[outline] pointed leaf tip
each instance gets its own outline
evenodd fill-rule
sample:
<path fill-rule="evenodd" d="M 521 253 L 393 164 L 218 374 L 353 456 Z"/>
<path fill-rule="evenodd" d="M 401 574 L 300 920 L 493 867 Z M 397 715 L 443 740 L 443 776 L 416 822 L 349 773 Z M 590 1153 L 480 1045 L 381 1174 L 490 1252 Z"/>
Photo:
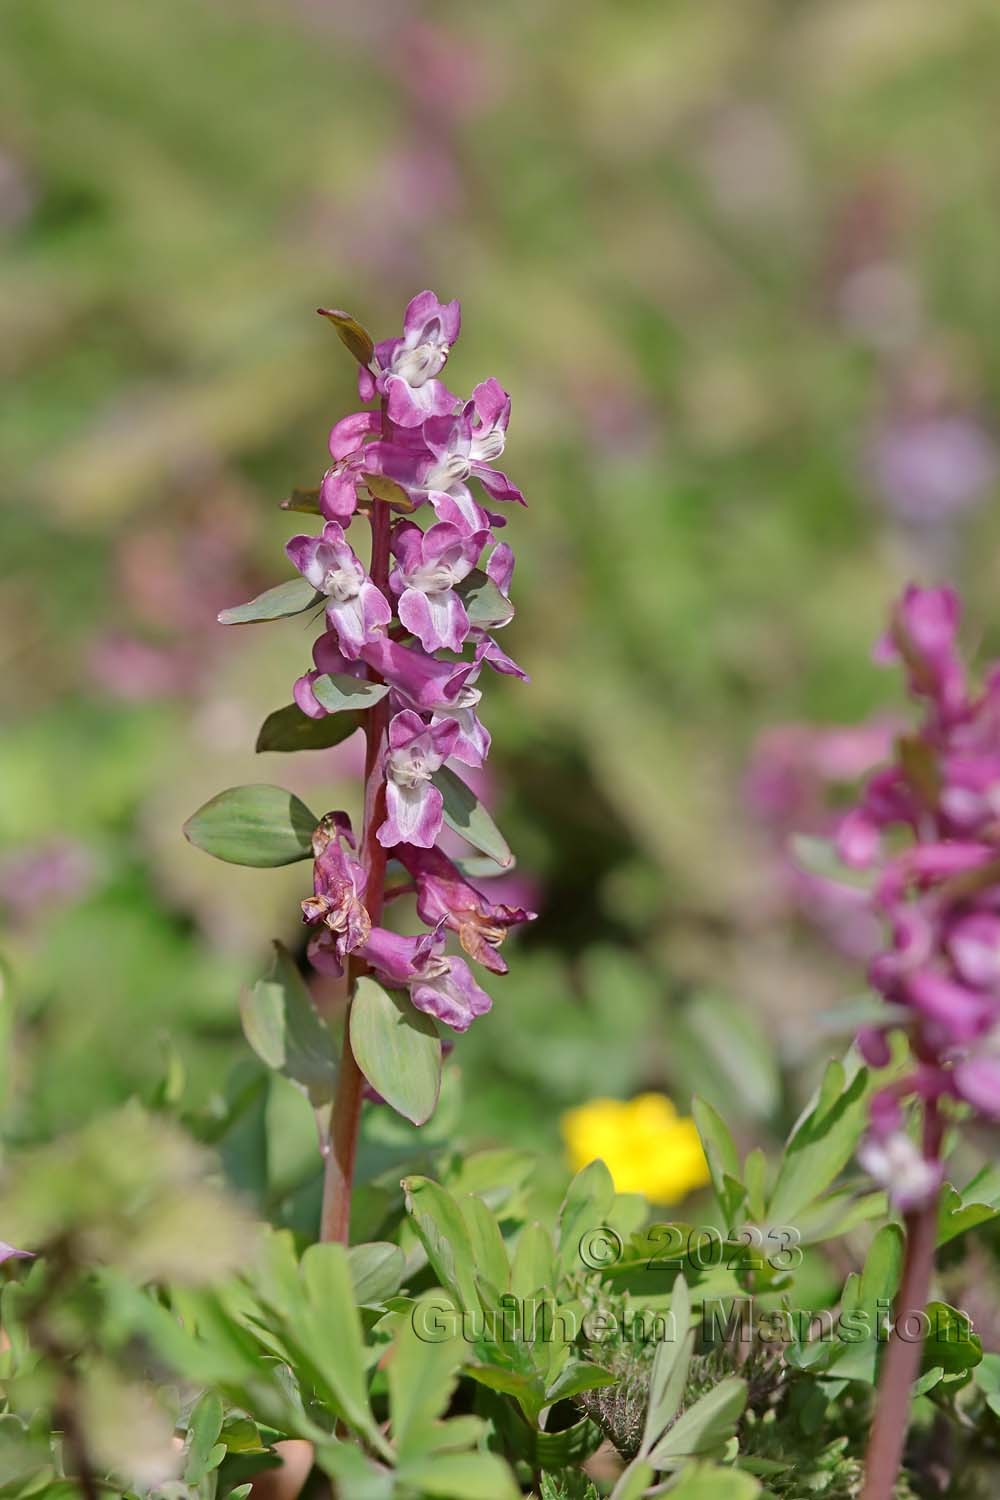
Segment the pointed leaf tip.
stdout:
<path fill-rule="evenodd" d="M 359 363 L 367 368 L 371 368 L 375 353 L 374 342 L 369 332 L 350 314 L 342 310 L 317 308 L 317 313 L 332 323 L 344 345 Z"/>

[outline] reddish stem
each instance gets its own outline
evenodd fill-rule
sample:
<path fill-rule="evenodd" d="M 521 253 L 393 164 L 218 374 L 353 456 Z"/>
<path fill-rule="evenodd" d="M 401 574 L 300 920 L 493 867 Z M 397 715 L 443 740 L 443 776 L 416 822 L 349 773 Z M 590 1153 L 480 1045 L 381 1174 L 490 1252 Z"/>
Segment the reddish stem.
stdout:
<path fill-rule="evenodd" d="M 344 1024 L 343 1044 L 330 1123 L 330 1143 L 325 1164 L 320 1240 L 348 1244 L 353 1177 L 365 1080 L 354 1055 L 350 1039 L 350 1018 L 352 998 L 349 994 Z M 383 755 L 389 720 L 388 698 L 384 698 L 368 711 L 366 722 L 365 802 L 360 857 L 366 875 L 365 904 L 374 925 L 382 921 L 387 853 L 374 834 L 385 818 L 385 783 Z M 371 515 L 371 552 L 370 577 L 387 598 L 390 554 L 390 511 L 386 504 L 373 499 Z M 366 972 L 364 963 L 351 963 L 352 982 Z M 374 671 L 369 675 L 380 681 Z"/>
<path fill-rule="evenodd" d="M 876 1414 L 869 1437 L 862 1500 L 891 1500 L 901 1463 L 909 1420 L 911 1389 L 919 1371 L 923 1342 L 898 1336 L 911 1314 L 925 1312 L 932 1278 L 938 1226 L 938 1194 L 925 1206 L 905 1215 L 906 1245 L 902 1282 L 893 1308 L 893 1323 L 880 1371 Z M 938 1160 L 944 1125 L 934 1099 L 925 1104 L 924 1129 L 924 1153 L 928 1160 Z"/>

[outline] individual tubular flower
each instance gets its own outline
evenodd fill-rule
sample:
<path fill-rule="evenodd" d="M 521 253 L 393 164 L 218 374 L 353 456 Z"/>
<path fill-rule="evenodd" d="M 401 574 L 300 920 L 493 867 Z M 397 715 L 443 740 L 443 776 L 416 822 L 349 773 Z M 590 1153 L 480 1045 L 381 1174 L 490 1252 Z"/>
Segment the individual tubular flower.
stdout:
<path fill-rule="evenodd" d="M 373 411 L 362 411 L 341 419 L 330 432 L 329 447 L 335 463 L 324 475 L 319 494 L 320 509 L 325 518 L 347 524 L 357 508 L 357 487 L 364 473 L 372 469 L 371 447 L 363 447 L 365 439 L 376 436 L 381 430 L 380 413 Z"/>
<path fill-rule="evenodd" d="M 534 920 L 536 914 L 523 908 L 493 903 L 484 893 L 467 881 L 452 861 L 438 849 L 423 849 L 402 843 L 395 851 L 395 856 L 413 877 L 417 894 L 417 912 L 421 919 L 436 930 L 442 924 L 457 934 L 462 947 L 470 957 L 497 974 L 505 974 L 509 967 L 498 951 L 510 927 Z"/>
<path fill-rule="evenodd" d="M 313 835 L 314 871 L 314 894 L 302 901 L 303 920 L 310 926 L 320 928 L 310 944 L 310 957 L 316 967 L 329 974 L 340 975 L 345 957 L 363 947 L 371 932 L 372 923 L 364 902 L 366 875 L 354 852 L 355 844 L 349 818 L 343 812 L 334 812 L 324 817 Z"/>
<path fill-rule="evenodd" d="M 375 639 L 392 620 L 392 610 L 386 598 L 368 576 L 365 569 L 346 540 L 341 526 L 336 521 L 328 521 L 320 537 L 301 535 L 292 538 L 286 546 L 287 555 L 298 570 L 327 599 L 326 613 L 330 626 L 336 630 L 343 656 L 356 660 L 364 645 Z"/>
<path fill-rule="evenodd" d="M 411 300 L 405 311 L 402 336 L 383 341 L 374 348 L 379 371 L 377 375 L 364 368 L 360 371 L 359 388 L 362 400 L 368 400 L 377 392 L 385 397 L 389 420 L 401 427 L 408 428 L 421 425 L 428 417 L 447 414 L 454 409 L 456 399 L 437 378 L 446 363 L 451 347 L 458 337 L 461 319 L 460 305 L 457 300 L 442 305 L 432 291 L 423 291 Z"/>
<path fill-rule="evenodd" d="M 941 1097 L 957 1098 L 988 1119 L 1000 1119 L 1000 821 L 1000 736 L 996 711 L 995 668 L 980 695 L 970 691 L 956 645 L 961 608 L 952 590 L 909 587 L 894 611 L 890 633 L 880 648 L 881 659 L 903 662 L 912 695 L 926 705 L 919 731 L 897 741 L 895 762 L 871 775 L 856 809 L 843 820 L 838 841 L 841 852 L 853 865 L 877 867 L 869 903 L 887 926 L 889 941 L 871 962 L 870 981 L 894 1009 L 881 1026 L 865 1029 L 857 1043 L 871 1064 L 883 1067 L 890 1057 L 886 1034 L 904 1018 L 917 1066 L 874 1101 L 870 1136 L 860 1158 L 906 1211 L 932 1201 L 942 1180 L 936 1144 L 922 1151 L 905 1132 L 900 1103 L 918 1097 L 934 1112 Z M 911 842 L 898 848 L 900 830 Z"/>
<path fill-rule="evenodd" d="M 442 953 L 443 939 L 440 929 L 414 937 L 405 937 L 375 926 L 363 951 L 366 962 L 389 986 L 407 987 L 413 1006 L 460 1032 L 467 1030 L 473 1019 L 490 1011 L 492 999 L 475 981 L 467 963 L 461 958 Z"/>
<path fill-rule="evenodd" d="M 390 848 L 401 843 L 410 843 L 423 848 L 432 848 L 441 832 L 443 816 L 443 800 L 441 792 L 431 783 L 431 776 L 448 760 L 460 732 L 453 720 L 427 726 L 416 712 L 406 710 L 394 716 L 389 726 L 386 771 L 386 802 L 387 816 L 377 832 L 379 843 Z"/>
<path fill-rule="evenodd" d="M 393 548 L 399 564 L 390 576 L 391 585 L 398 594 L 398 615 L 402 624 L 415 635 L 427 653 L 442 648 L 459 652 L 469 632 L 469 618 L 455 588 L 475 567 L 487 539 L 486 531 L 467 533 L 450 522 L 441 522 L 424 531 L 411 522 L 400 522 L 393 533 Z"/>

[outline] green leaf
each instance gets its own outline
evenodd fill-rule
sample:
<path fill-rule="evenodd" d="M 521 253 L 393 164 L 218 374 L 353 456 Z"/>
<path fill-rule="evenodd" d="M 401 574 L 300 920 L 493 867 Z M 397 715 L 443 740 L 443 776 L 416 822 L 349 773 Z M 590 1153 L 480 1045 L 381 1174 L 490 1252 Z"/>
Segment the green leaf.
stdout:
<path fill-rule="evenodd" d="M 415 504 L 403 487 L 386 476 L 364 472 L 361 476 L 372 497 L 377 500 L 387 503 L 404 512 L 412 512 L 415 508 Z"/>
<path fill-rule="evenodd" d="M 941 1247 L 979 1224 L 989 1224 L 1000 1212 L 995 1203 L 985 1203 L 978 1199 L 971 1183 L 965 1193 L 973 1199 L 966 1203 L 950 1181 L 943 1185 L 937 1220 L 937 1247 Z"/>
<path fill-rule="evenodd" d="M 258 734 L 255 747 L 257 752 L 293 752 L 301 750 L 333 748 L 363 726 L 360 714 L 330 713 L 315 719 L 305 714 L 296 703 L 292 703 L 271 713 L 265 720 Z"/>
<path fill-rule="evenodd" d="M 228 789 L 216 795 L 188 819 L 183 830 L 186 838 L 197 847 L 219 859 L 233 864 L 263 868 L 285 865 L 312 857 L 312 837 L 319 820 L 299 798 L 282 788 L 265 784 L 255 784 Z"/>
<path fill-rule="evenodd" d="M 781 1083 L 777 1055 L 772 1036 L 746 1006 L 724 995 L 701 991 L 683 1009 L 683 1025 L 700 1048 L 709 1067 L 712 1087 L 710 1092 L 694 1083 L 693 1092 L 709 1092 L 709 1100 L 717 1107 L 765 1118 L 772 1116 L 780 1103 Z"/>
<path fill-rule="evenodd" d="M 247 603 L 222 610 L 217 617 L 219 624 L 229 625 L 267 621 L 299 614 L 322 601 L 323 597 L 306 578 L 298 576 L 268 590 Z"/>
<path fill-rule="evenodd" d="M 730 1377 L 723 1380 L 684 1412 L 648 1455 L 648 1460 L 658 1470 L 677 1468 L 686 1458 L 719 1453 L 732 1437 L 747 1400 L 747 1387 L 745 1382 L 737 1377 Z"/>
<path fill-rule="evenodd" d="M 377 1241 L 353 1246 L 347 1249 L 355 1299 L 359 1305 L 381 1304 L 398 1292 L 405 1272 L 406 1261 L 404 1252 L 395 1244 Z"/>
<path fill-rule="evenodd" d="M 636 1459 L 620 1476 L 609 1500 L 641 1500 L 654 1478 L 654 1472 L 651 1466 L 642 1459 Z"/>
<path fill-rule="evenodd" d="M 461 599 L 471 624 L 487 630 L 500 628 L 508 624 L 514 617 L 514 608 L 486 573 L 476 567 L 455 587 L 455 592 Z"/>
<path fill-rule="evenodd" d="M 941 1301 L 932 1301 L 927 1304 L 926 1314 L 930 1321 L 930 1330 L 924 1343 L 922 1354 L 922 1366 L 925 1372 L 940 1366 L 946 1378 L 963 1376 L 978 1365 L 984 1356 L 981 1341 L 973 1332 L 969 1315 Z"/>
<path fill-rule="evenodd" d="M 457 1336 L 440 1342 L 420 1338 L 415 1330 L 413 1317 L 403 1318 L 398 1325 L 386 1364 L 389 1393 L 392 1438 L 402 1460 L 409 1454 L 422 1453 L 435 1446 L 437 1421 L 445 1412 L 458 1378 L 459 1368 L 468 1351 Z"/>
<path fill-rule="evenodd" d="M 483 1200 L 475 1194 L 468 1194 L 458 1199 L 468 1235 L 478 1273 L 483 1278 L 501 1294 L 509 1289 L 510 1271 L 506 1249 L 496 1218 Z"/>
<path fill-rule="evenodd" d="M 289 497 L 279 505 L 282 510 L 313 515 L 321 515 L 321 511 L 319 503 L 320 490 L 316 488 L 294 488 Z"/>
<path fill-rule="evenodd" d="M 322 674 L 313 681 L 313 693 L 322 706 L 332 715 L 348 710 L 364 710 L 384 698 L 389 690 L 388 685 L 354 677 L 347 674 Z"/>
<path fill-rule="evenodd" d="M 670 1500 L 752 1500 L 763 1493 L 757 1481 L 749 1474 L 711 1464 L 695 1463 L 686 1468 L 678 1484 L 669 1489 Z"/>
<path fill-rule="evenodd" d="M 316 311 L 333 324 L 342 343 L 361 365 L 370 368 L 375 357 L 375 346 L 371 335 L 354 316 L 341 310 L 320 308 Z"/>
<path fill-rule="evenodd" d="M 465 877 L 471 880 L 477 880 L 495 878 L 503 874 L 509 874 L 516 866 L 516 859 L 512 856 L 509 864 L 505 867 L 498 866 L 496 861 L 486 856 L 470 856 L 452 861 Z"/>
<path fill-rule="evenodd" d="M 866 1124 L 868 1077 L 866 1070 L 860 1069 L 845 1087 L 843 1066 L 832 1062 L 828 1068 L 815 1105 L 804 1116 L 793 1132 L 780 1166 L 769 1208 L 770 1221 L 776 1226 L 794 1223 L 797 1215 L 823 1193 L 841 1171 L 854 1152 Z"/>
<path fill-rule="evenodd" d="M 447 766 L 443 766 L 431 777 L 444 799 L 444 821 L 455 831 L 506 871 L 513 862 L 513 855 L 490 815 L 463 780 Z"/>
<path fill-rule="evenodd" d="M 321 1243 L 310 1246 L 302 1255 L 301 1270 L 306 1296 L 305 1314 L 293 1323 L 293 1333 L 317 1368 L 347 1421 L 371 1440 L 377 1432 L 369 1407 L 361 1324 L 355 1304 L 350 1262 L 345 1247 L 335 1244 Z"/>
<path fill-rule="evenodd" d="M 658 1342 L 651 1369 L 648 1407 L 640 1451 L 646 1453 L 655 1445 L 677 1413 L 684 1395 L 696 1332 L 691 1326 L 691 1307 L 689 1290 L 682 1274 L 675 1279 L 671 1300 L 672 1337 Z"/>
<path fill-rule="evenodd" d="M 437 1455 L 405 1463 L 397 1471 L 398 1477 L 422 1495 L 430 1497 L 441 1497 L 445 1500 L 521 1500 L 522 1491 L 505 1461 L 495 1454 L 482 1452 Z"/>
<path fill-rule="evenodd" d="M 744 1163 L 743 1178 L 746 1190 L 748 1211 L 754 1221 L 762 1222 L 766 1215 L 766 1199 L 767 1159 L 761 1147 L 756 1147 L 748 1153 Z"/>
<path fill-rule="evenodd" d="M 465 1222 L 458 1203 L 449 1193 L 426 1177 L 410 1176 L 402 1180 L 407 1211 L 441 1285 L 454 1296 L 459 1307 L 465 1311 L 478 1310 L 479 1306 L 474 1255 Z"/>
<path fill-rule="evenodd" d="M 220 1456 L 216 1456 L 215 1452 L 222 1427 L 224 1411 L 221 1398 L 215 1392 L 207 1391 L 199 1400 L 191 1412 L 187 1432 L 187 1455 L 184 1472 L 184 1480 L 190 1484 L 198 1484 L 211 1469 L 217 1467 L 226 1450 L 224 1446 Z"/>
<path fill-rule="evenodd" d="M 556 1378 L 546 1390 L 545 1397 L 547 1404 L 571 1398 L 582 1392 L 607 1386 L 615 1383 L 620 1378 L 610 1371 L 592 1363 L 571 1359 L 563 1367 Z"/>
<path fill-rule="evenodd" d="M 745 1198 L 740 1179 L 740 1156 L 730 1132 L 719 1114 L 704 1100 L 695 1097 L 692 1102 L 692 1113 L 705 1153 L 715 1193 L 726 1219 L 727 1226 L 732 1226 Z"/>
<path fill-rule="evenodd" d="M 353 1442 L 330 1442 L 316 1446 L 316 1463 L 323 1472 L 336 1481 L 336 1494 L 355 1500 L 392 1500 L 397 1493 L 394 1473 L 366 1457 Z"/>
<path fill-rule="evenodd" d="M 337 1068 L 336 1048 L 329 1029 L 314 1008 L 309 991 L 294 961 L 282 944 L 275 942 L 271 971 L 242 996 L 241 1013 L 243 1030 L 249 1044 L 265 1064 L 289 1079 L 304 1091 L 313 1107 L 318 1108 L 333 1099 Z"/>
<path fill-rule="evenodd" d="M 595 1160 L 579 1172 L 570 1183 L 560 1211 L 557 1268 L 563 1275 L 571 1274 L 582 1268 L 580 1241 L 585 1232 L 598 1228 L 606 1222 L 612 1210 L 615 1198 L 615 1191 L 610 1172 L 603 1161 Z"/>
<path fill-rule="evenodd" d="M 439 1094 L 441 1074 L 441 1043 L 433 1020 L 415 1008 L 406 994 L 385 989 L 369 976 L 358 981 L 350 1012 L 350 1033 L 351 1045 L 359 1065 L 366 1078 L 392 1108 L 416 1125 L 423 1125 L 434 1112 Z"/>
<path fill-rule="evenodd" d="M 510 1282 L 511 1288 L 516 1297 L 523 1299 L 543 1288 L 555 1289 L 555 1255 L 551 1235 L 539 1222 L 535 1221 L 524 1226 L 518 1238 L 512 1262 Z"/>

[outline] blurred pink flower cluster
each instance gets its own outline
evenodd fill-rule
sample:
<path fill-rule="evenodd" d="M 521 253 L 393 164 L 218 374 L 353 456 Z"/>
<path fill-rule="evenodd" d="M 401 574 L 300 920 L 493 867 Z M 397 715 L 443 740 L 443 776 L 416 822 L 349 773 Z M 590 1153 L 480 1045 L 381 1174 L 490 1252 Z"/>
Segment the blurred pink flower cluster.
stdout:
<path fill-rule="evenodd" d="M 914 1061 L 909 1071 L 874 1097 L 870 1134 L 861 1159 L 904 1209 L 926 1203 L 941 1183 L 937 1146 L 922 1151 L 904 1130 L 903 1103 L 913 1096 L 935 1103 L 946 1095 L 963 1101 L 986 1119 L 1000 1120 L 1000 665 L 989 670 L 982 689 L 971 687 L 956 646 L 961 606 L 951 589 L 909 587 L 895 607 L 889 632 L 877 648 L 877 659 L 902 665 L 911 693 L 925 708 L 918 730 L 899 739 L 892 762 L 868 776 L 858 803 L 842 818 L 835 842 L 845 864 L 874 872 L 870 906 L 888 929 L 889 939 L 869 964 L 871 982 L 892 1008 L 882 1024 L 864 1029 L 857 1040 L 867 1061 L 878 1068 L 890 1062 L 889 1031 L 905 1025 Z"/>

